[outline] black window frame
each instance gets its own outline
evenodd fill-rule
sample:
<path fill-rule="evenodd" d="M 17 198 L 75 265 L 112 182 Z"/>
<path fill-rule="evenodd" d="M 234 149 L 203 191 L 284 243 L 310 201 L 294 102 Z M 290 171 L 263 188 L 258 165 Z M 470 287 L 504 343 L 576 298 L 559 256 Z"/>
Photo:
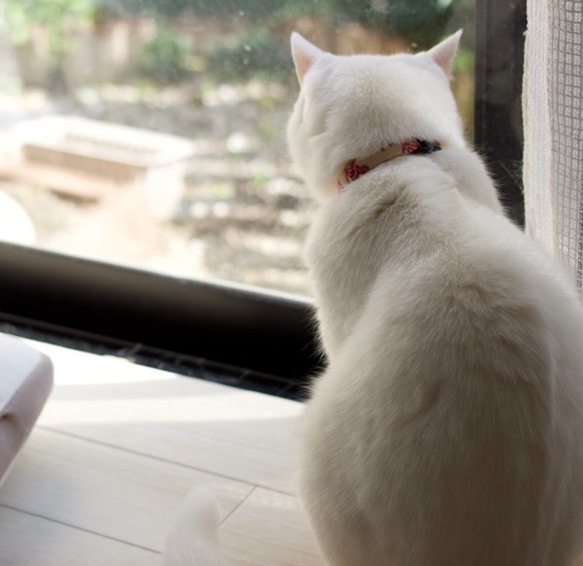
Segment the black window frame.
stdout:
<path fill-rule="evenodd" d="M 0 330 L 16 334 L 41 336 L 48 340 L 73 344 L 82 343 L 89 349 L 102 345 L 121 355 L 152 360 L 170 359 L 200 368 L 219 367 L 237 381 L 250 370 L 258 379 L 281 379 L 281 387 L 265 390 L 292 397 L 302 396 L 305 382 L 324 365 L 324 361 L 318 350 L 314 320 L 314 308 L 311 300 L 225 282 L 178 278 L 16 245 L 1 243 L 0 248 Z M 520 172 L 522 141 L 519 128 L 509 128 L 521 115 L 520 102 L 523 62 L 523 37 L 526 26 L 525 1 L 476 0 L 476 59 L 475 144 L 488 160 L 510 214 L 519 225 L 524 221 Z"/>
<path fill-rule="evenodd" d="M 526 0 L 476 0 L 476 52 L 475 85 L 475 113 L 474 124 L 476 148 L 485 159 L 489 169 L 498 187 L 500 197 L 508 214 L 519 226 L 524 227 L 524 204 L 522 174 L 523 149 L 522 100 L 522 87 L 524 63 L 524 41 L 526 30 Z"/>

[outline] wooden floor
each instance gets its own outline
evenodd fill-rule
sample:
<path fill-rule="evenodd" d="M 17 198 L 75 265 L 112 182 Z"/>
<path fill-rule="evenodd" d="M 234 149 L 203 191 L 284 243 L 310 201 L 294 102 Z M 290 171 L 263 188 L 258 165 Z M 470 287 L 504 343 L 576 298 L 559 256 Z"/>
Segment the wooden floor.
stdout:
<path fill-rule="evenodd" d="M 306 519 L 293 493 L 293 469 L 296 431 L 303 406 L 299 403 L 192 379 L 135 365 L 118 358 L 96 356 L 45 344 L 31 343 L 54 359 L 56 388 L 10 476 L 0 490 L 0 566 L 84 566 L 159 565 L 166 534 L 184 497 L 197 484 L 209 485 L 218 494 L 222 507 L 221 543 L 233 566 L 314 566 L 322 564 Z"/>

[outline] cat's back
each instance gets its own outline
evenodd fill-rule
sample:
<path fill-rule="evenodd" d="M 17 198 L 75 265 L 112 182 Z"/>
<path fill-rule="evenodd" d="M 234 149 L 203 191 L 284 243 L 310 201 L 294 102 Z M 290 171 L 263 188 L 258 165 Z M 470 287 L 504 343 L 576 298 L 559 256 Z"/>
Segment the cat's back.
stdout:
<path fill-rule="evenodd" d="M 486 183 L 491 184 L 484 171 L 476 170 L 474 176 L 445 167 L 443 159 L 437 163 L 411 160 L 392 176 L 371 174 L 360 194 L 342 195 L 324 212 L 321 223 L 316 222 L 311 243 L 312 269 L 322 292 L 318 297 L 324 330 L 329 325 L 330 334 L 339 336 L 337 354 L 330 354 L 331 361 L 349 356 L 362 360 L 385 359 L 387 372 L 395 372 L 396 364 L 411 361 L 411 367 L 445 368 L 452 376 L 465 371 L 482 371 L 507 379 L 532 381 L 538 372 L 549 387 L 557 369 L 577 377 L 577 385 L 583 384 L 583 317 L 579 300 L 566 275 L 550 256 L 503 215 L 500 207 L 476 199 L 467 185 L 480 183 L 482 172 Z"/>
<path fill-rule="evenodd" d="M 411 156 L 369 173 L 319 209 L 311 230 L 306 251 L 307 262 L 313 275 L 323 335 L 330 335 L 330 356 L 351 335 L 357 337 L 356 325 L 360 319 L 378 315 L 388 321 L 397 312 L 414 322 L 418 316 L 427 323 L 432 321 L 445 331 L 450 320 L 452 334 L 465 322 L 478 325 L 476 331 L 483 334 L 488 317 L 497 318 L 527 304 L 548 318 L 563 310 L 568 319 L 581 320 L 579 304 L 572 287 L 561 270 L 543 250 L 504 216 L 490 179 L 479 158 L 469 150 L 446 150 L 428 158 Z"/>
<path fill-rule="evenodd" d="M 326 449 L 325 467 L 344 470 L 341 490 L 355 493 L 348 506 L 387 538 L 377 550 L 401 557 L 418 552 L 415 559 L 402 564 L 561 565 L 574 548 L 559 541 L 575 540 L 574 530 L 581 527 L 583 450 L 580 440 L 583 434 L 583 372 L 581 314 L 576 296 L 548 256 L 494 209 L 466 196 L 462 179 L 438 164 L 443 176 L 433 174 L 434 186 L 428 186 L 422 167 L 417 166 L 408 187 L 396 200 L 387 199 L 386 184 L 375 193 L 372 175 L 368 181 L 369 210 L 346 199 L 332 214 L 337 222 L 347 210 L 362 229 L 335 229 L 344 255 L 328 266 L 337 282 L 351 277 L 351 286 L 336 285 L 338 312 L 323 323 L 341 333 L 329 369 L 315 388 L 306 423 L 307 434 Z M 370 250 L 367 269 L 355 270 L 355 261 L 366 247 Z M 387 202 L 385 221 L 373 203 Z M 342 322 L 341 311 L 351 318 Z M 432 562 L 426 562 L 431 547 Z"/>
<path fill-rule="evenodd" d="M 526 382 L 550 389 L 549 402 L 555 402 L 554 393 L 568 383 L 581 390 L 573 393 L 583 402 L 583 314 L 577 294 L 562 269 L 539 246 L 503 215 L 501 207 L 474 195 L 471 187 L 482 182 L 492 185 L 483 168 L 471 172 L 457 170 L 457 152 L 437 161 L 411 159 L 399 169 L 370 176 L 360 195 L 341 195 L 316 225 L 311 252 L 318 265 L 311 266 L 324 290 L 319 297 L 322 326 L 339 340 L 330 360 L 354 358 L 365 373 L 378 361 L 380 371 L 396 376 L 417 371 L 430 375 L 442 372 L 450 380 L 466 375 L 488 375 L 514 383 Z"/>

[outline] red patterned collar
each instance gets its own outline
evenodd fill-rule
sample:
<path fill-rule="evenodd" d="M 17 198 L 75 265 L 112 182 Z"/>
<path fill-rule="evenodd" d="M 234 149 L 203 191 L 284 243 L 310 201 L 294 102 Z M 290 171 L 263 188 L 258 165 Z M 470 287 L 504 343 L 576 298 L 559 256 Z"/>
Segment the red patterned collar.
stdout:
<path fill-rule="evenodd" d="M 442 144 L 437 141 L 431 141 L 416 139 L 412 139 L 400 144 L 392 144 L 367 158 L 350 160 L 345 166 L 337 181 L 338 191 L 342 192 L 347 185 L 381 164 L 394 158 L 402 155 L 423 154 L 433 153 L 442 149 Z"/>

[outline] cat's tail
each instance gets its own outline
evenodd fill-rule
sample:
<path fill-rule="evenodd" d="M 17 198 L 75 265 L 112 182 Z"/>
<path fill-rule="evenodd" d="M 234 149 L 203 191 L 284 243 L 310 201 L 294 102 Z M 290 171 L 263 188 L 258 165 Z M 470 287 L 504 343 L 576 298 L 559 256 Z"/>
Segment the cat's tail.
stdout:
<path fill-rule="evenodd" d="M 189 495 L 180 509 L 178 517 L 167 538 L 163 559 L 164 566 L 227 566 L 227 562 L 221 556 L 218 543 L 218 532 L 220 519 L 219 506 L 215 495 L 209 488 L 197 487 Z"/>

